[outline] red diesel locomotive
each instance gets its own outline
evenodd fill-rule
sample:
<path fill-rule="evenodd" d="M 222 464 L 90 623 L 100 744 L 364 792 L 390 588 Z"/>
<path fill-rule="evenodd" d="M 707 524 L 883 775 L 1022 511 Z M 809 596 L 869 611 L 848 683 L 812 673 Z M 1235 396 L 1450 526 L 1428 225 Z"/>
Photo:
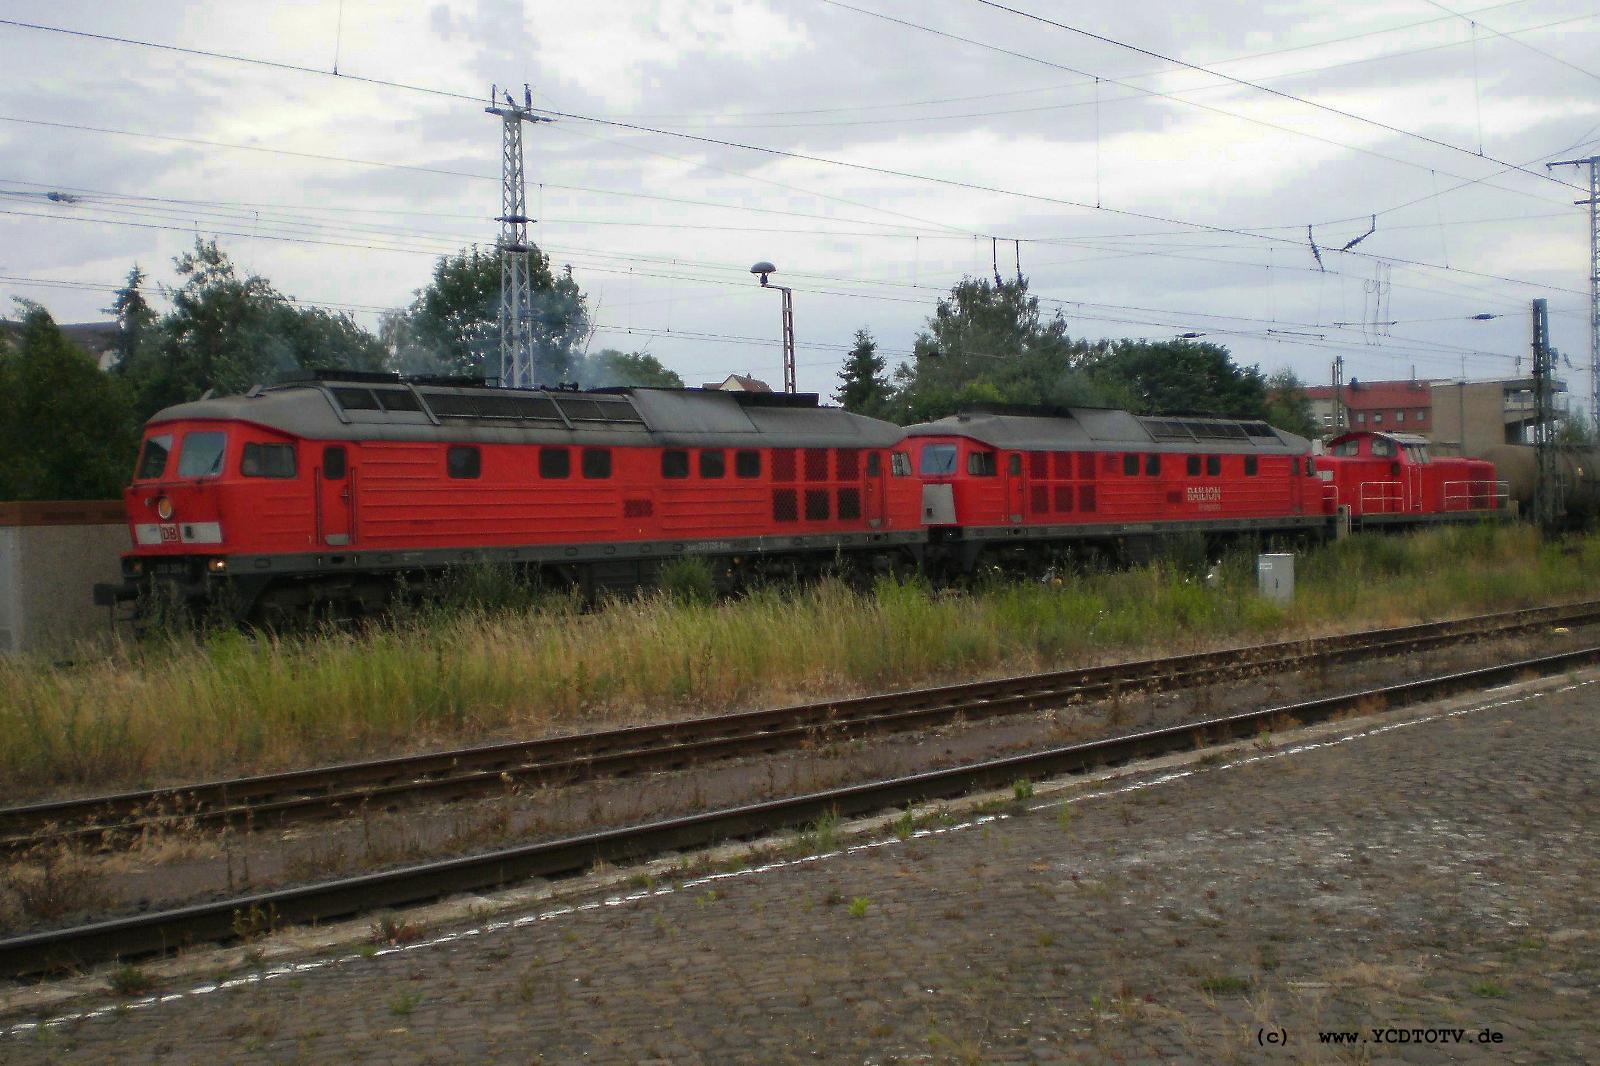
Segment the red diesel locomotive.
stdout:
<path fill-rule="evenodd" d="M 1347 513 L 1353 526 L 1410 525 L 1488 516 L 1501 518 L 1507 514 L 1508 492 L 1505 483 L 1497 481 L 1493 464 L 1485 460 L 1430 456 L 1427 439 L 1416 435 L 1354 430 L 1331 440 L 1318 468 L 1328 485 L 1331 511 Z"/>
<path fill-rule="evenodd" d="M 930 545 L 941 545 L 964 571 L 986 558 L 1045 564 L 1061 546 L 1109 550 L 1122 557 L 1145 558 L 1161 536 L 1196 531 L 1214 539 L 1247 533 L 1270 537 L 1321 535 L 1328 525 L 1322 482 L 1317 479 L 1308 441 L 1260 422 L 1213 418 L 1141 417 L 1119 410 L 1077 408 L 1049 411 L 996 407 L 910 427 L 905 430 L 923 487 L 923 519 L 930 528 Z"/>
<path fill-rule="evenodd" d="M 509 390 L 346 374 L 169 407 L 150 420 L 126 502 L 135 549 L 124 558 L 124 583 L 96 588 L 99 602 L 134 599 L 149 581 L 159 579 L 193 600 L 228 585 L 238 611 L 270 616 L 325 599 L 371 608 L 386 598 L 396 575 L 488 562 L 532 567 L 592 590 L 649 582 L 663 560 L 700 555 L 723 577 L 805 572 L 844 554 L 881 567 L 914 561 L 926 536 L 918 515 L 920 485 L 911 475 L 898 426 L 818 405 L 815 396 L 640 388 L 586 392 Z"/>
<path fill-rule="evenodd" d="M 226 588 L 233 610 L 268 618 L 326 600 L 364 611 L 384 604 L 399 577 L 472 564 L 507 563 L 593 591 L 649 583 L 667 559 L 702 556 L 722 582 L 817 572 L 843 558 L 875 571 L 924 564 L 938 574 L 965 574 L 991 562 L 1037 572 L 1078 550 L 1139 561 L 1174 533 L 1284 540 L 1331 536 L 1345 514 L 1353 525 L 1395 525 L 1507 515 L 1503 489 L 1485 461 L 1429 458 L 1422 439 L 1375 433 L 1349 433 L 1333 441 L 1331 455 L 1313 457 L 1309 441 L 1258 421 L 1202 417 L 1147 417 L 1116 410 L 989 408 L 906 428 L 817 404 L 816 396 L 641 388 L 587 392 L 506 389 L 387 375 L 331 375 L 168 408 L 148 422 L 133 482 L 125 494 L 134 549 L 123 557 L 124 582 L 95 588 L 102 604 L 134 599 L 156 582 L 194 601 Z"/>

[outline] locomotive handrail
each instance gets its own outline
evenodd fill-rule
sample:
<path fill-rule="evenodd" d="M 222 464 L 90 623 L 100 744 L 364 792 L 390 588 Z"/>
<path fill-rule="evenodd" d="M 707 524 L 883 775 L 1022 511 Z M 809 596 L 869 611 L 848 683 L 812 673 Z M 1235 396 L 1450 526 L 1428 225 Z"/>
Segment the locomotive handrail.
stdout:
<path fill-rule="evenodd" d="M 1451 480 L 1443 483 L 1443 510 L 1449 511 L 1505 509 L 1509 504 L 1510 494 L 1508 481 L 1486 479 Z"/>
<path fill-rule="evenodd" d="M 1381 480 L 1360 483 L 1359 496 L 1362 513 L 1392 513 L 1407 510 L 1403 491 L 1404 487 L 1400 481 Z"/>

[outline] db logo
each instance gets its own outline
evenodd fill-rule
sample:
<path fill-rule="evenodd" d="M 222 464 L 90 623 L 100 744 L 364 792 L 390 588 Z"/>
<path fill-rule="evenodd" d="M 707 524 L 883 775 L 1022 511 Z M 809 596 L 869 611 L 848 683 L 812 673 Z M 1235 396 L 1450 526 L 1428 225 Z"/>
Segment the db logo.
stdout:
<path fill-rule="evenodd" d="M 162 524 L 160 527 L 160 538 L 163 543 L 178 543 L 180 539 L 178 528 L 175 524 Z"/>

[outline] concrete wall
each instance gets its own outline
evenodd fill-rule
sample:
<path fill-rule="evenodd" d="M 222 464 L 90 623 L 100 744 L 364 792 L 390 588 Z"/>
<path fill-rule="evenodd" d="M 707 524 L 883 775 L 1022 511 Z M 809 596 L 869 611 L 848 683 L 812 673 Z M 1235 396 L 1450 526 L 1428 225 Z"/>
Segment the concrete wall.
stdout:
<path fill-rule="evenodd" d="M 121 501 L 0 503 L 0 654 L 22 652 L 49 654 L 65 651 L 76 640 L 105 633 L 108 629 L 108 610 L 92 604 L 92 584 L 119 580 L 121 553 L 131 547 Z"/>

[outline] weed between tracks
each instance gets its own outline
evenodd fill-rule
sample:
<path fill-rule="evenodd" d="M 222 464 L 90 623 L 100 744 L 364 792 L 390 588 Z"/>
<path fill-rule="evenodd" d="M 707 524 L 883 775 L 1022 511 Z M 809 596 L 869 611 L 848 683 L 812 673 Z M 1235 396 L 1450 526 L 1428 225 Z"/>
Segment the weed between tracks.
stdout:
<path fill-rule="evenodd" d="M 958 593 L 887 580 L 868 593 L 830 582 L 797 591 L 768 589 L 721 604 L 678 590 L 582 612 L 569 600 L 531 597 L 491 610 L 476 598 L 367 629 L 282 639 L 216 630 L 203 639 L 120 646 L 65 667 L 23 657 L 0 662 L 0 774 L 16 799 L 73 783 L 103 788 L 303 766 L 375 753 L 584 728 L 595 722 L 672 717 L 853 691 L 1081 664 L 1104 654 L 1158 653 L 1207 641 L 1267 639 L 1324 628 L 1395 624 L 1450 614 L 1513 608 L 1600 590 L 1600 536 L 1544 546 L 1528 528 L 1463 527 L 1408 536 L 1354 537 L 1300 558 L 1296 602 L 1285 610 L 1256 596 L 1251 556 L 1225 559 L 1215 586 L 1171 564 L 1077 576 L 1056 587 L 1018 582 Z"/>

